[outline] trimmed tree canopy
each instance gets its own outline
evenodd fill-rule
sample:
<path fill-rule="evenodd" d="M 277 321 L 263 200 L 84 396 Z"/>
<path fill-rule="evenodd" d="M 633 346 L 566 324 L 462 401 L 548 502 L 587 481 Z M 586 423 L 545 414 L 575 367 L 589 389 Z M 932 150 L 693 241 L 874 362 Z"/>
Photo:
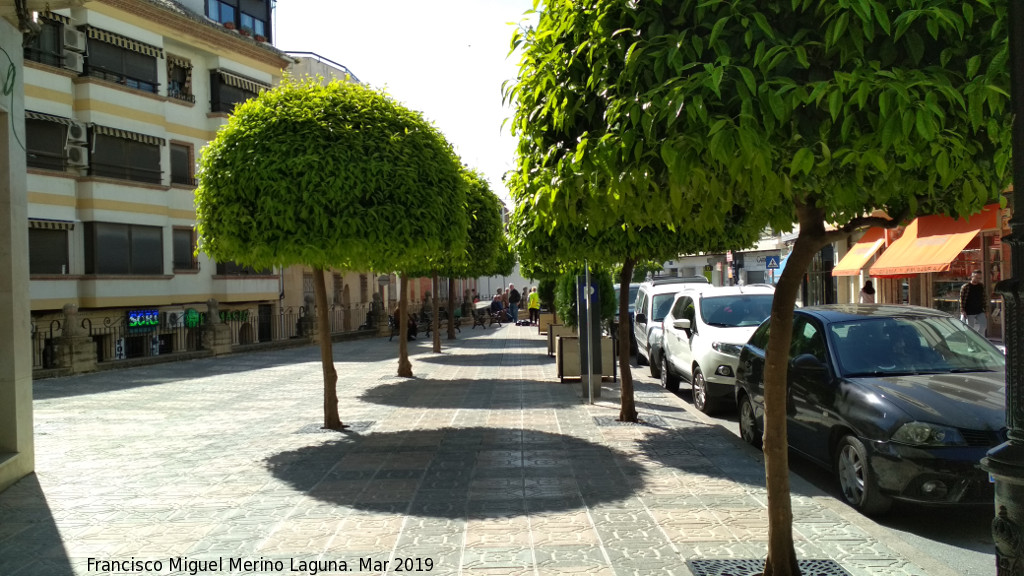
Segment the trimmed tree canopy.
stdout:
<path fill-rule="evenodd" d="M 254 266 L 305 264 L 316 267 L 391 270 L 464 245 L 466 236 L 465 195 L 460 163 L 443 136 L 417 112 L 410 111 L 381 92 L 360 84 L 336 81 L 323 85 L 312 79 L 286 82 L 238 106 L 228 122 L 201 154 L 196 195 L 197 227 L 202 240 L 202 250 L 218 261 L 231 260 Z"/>

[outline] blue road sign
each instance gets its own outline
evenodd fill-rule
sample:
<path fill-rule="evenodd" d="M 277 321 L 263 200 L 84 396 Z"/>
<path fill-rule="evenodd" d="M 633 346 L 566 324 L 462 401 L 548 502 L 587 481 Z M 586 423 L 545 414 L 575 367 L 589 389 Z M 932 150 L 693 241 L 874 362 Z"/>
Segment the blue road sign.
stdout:
<path fill-rule="evenodd" d="M 779 269 L 780 266 L 779 261 L 780 260 L 778 256 L 767 256 L 765 259 L 765 263 L 766 269 Z"/>

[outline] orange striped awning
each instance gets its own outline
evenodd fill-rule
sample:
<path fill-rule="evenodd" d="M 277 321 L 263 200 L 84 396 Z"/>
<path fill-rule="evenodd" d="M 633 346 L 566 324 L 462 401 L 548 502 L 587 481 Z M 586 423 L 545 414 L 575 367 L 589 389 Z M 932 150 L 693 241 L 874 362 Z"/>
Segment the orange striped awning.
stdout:
<path fill-rule="evenodd" d="M 832 276 L 854 276 L 859 275 L 866 264 L 882 246 L 885 240 L 885 230 L 881 228 L 870 228 L 864 234 L 832 270 Z"/>
<path fill-rule="evenodd" d="M 948 271 L 953 261 L 966 246 L 983 230 L 997 230 L 999 226 L 999 205 L 988 205 L 981 212 L 964 219 L 956 219 L 940 215 L 920 217 L 914 220 L 906 229 L 901 237 L 891 245 L 886 250 L 870 268 L 870 275 L 874 277 L 901 277 L 924 273 Z"/>

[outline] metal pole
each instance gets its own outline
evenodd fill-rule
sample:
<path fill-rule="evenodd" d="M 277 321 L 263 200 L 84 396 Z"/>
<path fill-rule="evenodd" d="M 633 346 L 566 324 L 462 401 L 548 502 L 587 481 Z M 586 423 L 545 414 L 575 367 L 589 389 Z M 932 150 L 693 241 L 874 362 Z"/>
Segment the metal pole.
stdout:
<path fill-rule="evenodd" d="M 1024 273 L 1024 149 L 1024 80 L 1024 7 L 1021 0 L 1011 0 L 1008 4 L 1012 108 L 1015 117 L 1012 128 L 1013 156 L 1012 160 L 1014 189 L 1011 201 L 1013 216 L 1010 222 L 1011 235 L 1004 239 L 1010 246 L 1012 276 L 996 284 L 996 291 L 1003 297 L 1006 353 L 1006 414 L 1008 430 L 1008 441 L 990 451 L 982 461 L 982 467 L 995 479 L 995 518 L 992 525 L 998 576 L 1024 576 L 1024 365 L 1022 356 L 1024 343 L 1024 308 L 1021 304 L 1021 278 Z"/>
<path fill-rule="evenodd" d="M 589 266 L 585 259 L 585 270 L 584 291 L 586 299 L 586 312 L 588 336 L 587 341 L 587 377 L 589 401 L 593 405 L 593 334 L 592 325 L 593 320 L 591 302 L 591 287 L 589 270 Z"/>

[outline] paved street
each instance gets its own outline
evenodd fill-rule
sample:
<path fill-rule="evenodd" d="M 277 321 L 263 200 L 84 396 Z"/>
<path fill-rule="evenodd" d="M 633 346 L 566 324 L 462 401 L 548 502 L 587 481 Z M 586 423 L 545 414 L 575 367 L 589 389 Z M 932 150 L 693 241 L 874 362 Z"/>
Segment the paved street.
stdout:
<path fill-rule="evenodd" d="M 0 576 L 126 573 L 177 574 L 393 574 L 409 571 L 434 574 L 491 575 L 746 575 L 743 560 L 764 559 L 767 535 L 766 502 L 761 456 L 728 431 L 695 416 L 687 402 L 647 381 L 637 383 L 636 398 L 644 425 L 616 424 L 618 383 L 606 381 L 599 401 L 592 405 L 580 398 L 580 383 L 559 383 L 543 337 L 532 327 L 466 329 L 437 356 L 423 340 L 410 343 L 416 379 L 396 378 L 397 343 L 382 338 L 336 343 L 341 419 L 353 427 L 343 433 L 322 431 L 322 374 L 316 346 L 173 363 L 42 381 L 35 383 L 36 473 L 0 494 Z M 951 576 L 955 573 L 899 541 L 881 540 L 877 526 L 810 484 L 793 477 L 794 533 L 799 557 L 814 575 Z"/>

